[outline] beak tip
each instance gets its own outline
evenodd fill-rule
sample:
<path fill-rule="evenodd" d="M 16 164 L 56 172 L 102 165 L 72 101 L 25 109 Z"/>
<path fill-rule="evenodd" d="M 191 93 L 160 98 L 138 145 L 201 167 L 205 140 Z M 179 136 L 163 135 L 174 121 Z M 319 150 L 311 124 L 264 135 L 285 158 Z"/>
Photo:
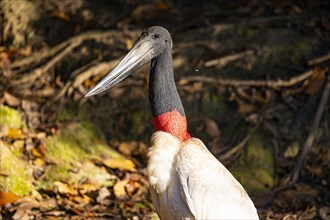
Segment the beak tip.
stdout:
<path fill-rule="evenodd" d="M 85 98 L 95 95 L 94 89 L 91 90 L 84 96 Z"/>

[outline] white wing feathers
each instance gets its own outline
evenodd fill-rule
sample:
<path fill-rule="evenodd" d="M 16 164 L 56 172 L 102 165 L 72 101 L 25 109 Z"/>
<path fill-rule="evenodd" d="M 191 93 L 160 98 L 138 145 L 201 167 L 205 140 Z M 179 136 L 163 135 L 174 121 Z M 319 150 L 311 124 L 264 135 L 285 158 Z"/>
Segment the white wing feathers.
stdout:
<path fill-rule="evenodd" d="M 171 135 L 167 133 L 157 131 L 152 137 L 152 144 L 149 153 L 149 162 L 147 170 L 149 177 L 151 197 L 158 213 L 161 219 L 259 219 L 256 210 L 252 202 L 243 188 L 239 183 L 223 165 L 209 152 L 205 146 L 199 139 L 193 138 L 185 142 L 181 142 Z"/>
<path fill-rule="evenodd" d="M 147 170 L 150 186 L 150 192 L 151 198 L 159 216 L 163 219 L 181 219 L 187 216 L 194 218 L 190 211 L 186 206 L 183 199 L 180 197 L 181 191 L 179 187 L 168 187 L 176 185 L 179 186 L 179 181 L 177 178 L 173 178 L 176 174 L 174 166 L 177 154 L 180 149 L 180 141 L 169 134 L 164 132 L 157 132 L 152 136 L 151 143 L 151 147 L 148 154 L 149 160 Z"/>

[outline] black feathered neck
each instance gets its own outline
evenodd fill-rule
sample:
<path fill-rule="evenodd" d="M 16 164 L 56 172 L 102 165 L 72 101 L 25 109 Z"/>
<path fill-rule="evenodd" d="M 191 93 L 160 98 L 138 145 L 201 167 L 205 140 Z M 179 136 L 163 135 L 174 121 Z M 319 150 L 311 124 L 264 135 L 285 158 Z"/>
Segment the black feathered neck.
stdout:
<path fill-rule="evenodd" d="M 173 111 L 175 108 L 183 117 L 185 114 L 184 109 L 177 90 L 174 78 L 172 59 L 171 50 L 168 46 L 160 54 L 151 60 L 150 72 L 149 95 L 149 99 L 152 113 L 153 117 L 158 116 L 164 113 Z"/>

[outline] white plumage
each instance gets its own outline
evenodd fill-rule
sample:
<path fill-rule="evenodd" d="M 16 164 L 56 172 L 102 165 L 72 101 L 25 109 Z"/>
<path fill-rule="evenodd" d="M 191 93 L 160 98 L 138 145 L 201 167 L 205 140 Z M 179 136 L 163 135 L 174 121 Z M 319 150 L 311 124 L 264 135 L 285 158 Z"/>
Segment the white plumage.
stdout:
<path fill-rule="evenodd" d="M 151 198 L 161 219 L 167 220 L 168 219 L 258 219 L 257 211 L 253 203 L 242 186 L 222 164 L 208 151 L 203 142 L 196 138 L 192 138 L 183 142 L 166 132 L 158 131 L 153 134 L 151 141 L 151 146 L 148 154 L 149 160 L 147 171 L 149 178 Z"/>

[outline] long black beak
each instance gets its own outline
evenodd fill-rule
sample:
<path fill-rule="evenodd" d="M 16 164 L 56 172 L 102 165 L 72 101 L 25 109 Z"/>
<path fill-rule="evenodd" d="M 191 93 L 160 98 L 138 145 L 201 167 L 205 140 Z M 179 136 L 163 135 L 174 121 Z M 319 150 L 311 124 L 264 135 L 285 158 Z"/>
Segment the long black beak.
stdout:
<path fill-rule="evenodd" d="M 117 65 L 114 69 L 91 90 L 84 96 L 87 97 L 95 95 L 109 89 L 124 79 L 128 76 L 135 70 L 153 58 L 155 54 L 152 43 L 145 39 L 140 39 L 134 46 L 130 51 Z"/>

